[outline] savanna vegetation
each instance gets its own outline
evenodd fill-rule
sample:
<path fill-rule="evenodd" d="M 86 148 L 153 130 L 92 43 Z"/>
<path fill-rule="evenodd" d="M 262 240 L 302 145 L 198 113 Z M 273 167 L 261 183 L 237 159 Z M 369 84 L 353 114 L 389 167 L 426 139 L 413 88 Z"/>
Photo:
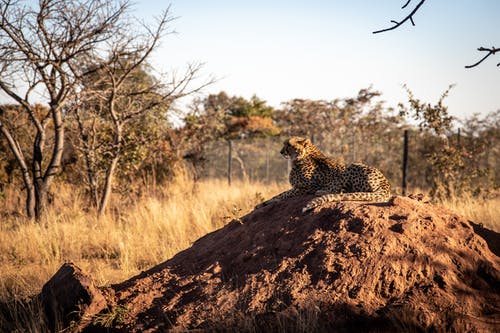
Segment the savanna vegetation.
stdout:
<path fill-rule="evenodd" d="M 451 86 L 435 104 L 421 101 L 407 87 L 408 99 L 395 109 L 384 104 L 382 94 L 371 87 L 362 89 L 355 96 L 325 100 L 293 99 L 273 108 L 256 95 L 248 99 L 222 92 L 205 96 L 199 93 L 212 79 L 199 79 L 201 65 L 189 65 L 181 75 L 159 75 L 147 64 L 159 41 L 170 31 L 171 16 L 167 10 L 153 26 L 139 25 L 131 15 L 130 4 L 104 0 L 78 1 L 57 1 L 43 0 L 35 9 L 13 1 L 3 1 L 0 7 L 0 89 L 11 101 L 0 105 L 0 300 L 0 326 L 21 330 L 43 331 L 33 309 L 24 307 L 29 297 L 35 295 L 62 263 L 71 261 L 93 276 L 101 286 L 120 281 L 169 258 L 201 236 L 250 211 L 256 204 L 287 187 L 288 164 L 278 156 L 282 139 L 296 135 L 310 137 L 326 153 L 349 162 L 361 161 L 379 167 L 390 179 L 396 194 L 401 192 L 403 131 L 410 132 L 407 176 L 409 192 L 425 192 L 433 199 L 492 229 L 500 230 L 499 208 L 500 110 L 483 116 L 474 113 L 466 119 L 453 119 L 444 105 Z M 178 107 L 177 100 L 190 96 L 188 106 Z"/>

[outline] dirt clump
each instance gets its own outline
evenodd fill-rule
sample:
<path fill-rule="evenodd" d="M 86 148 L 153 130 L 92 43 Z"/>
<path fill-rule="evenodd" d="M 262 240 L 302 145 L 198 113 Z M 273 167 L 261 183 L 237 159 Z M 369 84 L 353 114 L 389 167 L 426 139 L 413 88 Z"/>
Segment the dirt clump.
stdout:
<path fill-rule="evenodd" d="M 107 298 L 107 307 L 95 317 L 112 319 L 104 322 L 94 320 L 84 328 L 88 331 L 111 331 L 152 332 L 197 330 L 244 331 L 302 331 L 306 332 L 341 331 L 498 331 L 500 327 L 500 258 L 491 251 L 487 242 L 476 231 L 479 226 L 444 208 L 410 198 L 396 197 L 388 203 L 380 204 L 352 202 L 332 203 L 304 215 L 300 210 L 311 197 L 306 196 L 286 200 L 256 210 L 199 239 L 189 248 L 165 262 L 122 283 L 114 285 L 103 291 Z M 498 245 L 500 234 L 488 230 L 489 244 Z"/>
<path fill-rule="evenodd" d="M 43 308 L 44 313 L 48 323 L 48 328 L 52 331 L 58 331 L 64 328 L 69 328 L 77 330 L 87 326 L 89 319 L 105 308 L 107 304 L 106 299 L 101 291 L 94 284 L 93 280 L 72 263 L 65 263 L 43 287 L 40 296 L 40 302 Z"/>

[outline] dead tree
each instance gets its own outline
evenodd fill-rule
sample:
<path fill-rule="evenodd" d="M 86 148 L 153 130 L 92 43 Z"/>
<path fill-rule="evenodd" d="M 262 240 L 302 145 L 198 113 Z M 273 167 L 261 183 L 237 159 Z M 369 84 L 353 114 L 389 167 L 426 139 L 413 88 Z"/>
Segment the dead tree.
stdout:
<path fill-rule="evenodd" d="M 72 108 L 76 116 L 81 142 L 81 147 L 85 162 L 87 181 L 92 201 L 100 216 L 105 212 L 113 189 L 114 177 L 125 149 L 125 135 L 135 119 L 159 109 L 164 113 L 169 111 L 173 102 L 178 99 L 197 92 L 212 82 L 212 78 L 194 85 L 202 64 L 189 65 L 183 74 L 157 79 L 147 71 L 147 61 L 151 54 L 157 47 L 162 37 L 170 31 L 168 25 L 172 20 L 168 9 L 159 17 L 155 27 L 143 25 L 123 26 L 108 43 L 108 50 L 100 57 L 89 60 L 88 68 L 96 68 L 94 74 L 84 81 L 83 88 Z M 127 141 L 140 139 L 128 136 Z M 108 141 L 103 141 L 105 136 Z"/>
<path fill-rule="evenodd" d="M 109 40 L 119 31 L 120 21 L 128 6 L 128 2 L 116 3 L 110 0 L 65 1 L 47 0 L 40 0 L 37 7 L 26 6 L 22 2 L 11 0 L 0 0 L 0 90 L 14 102 L 22 107 L 19 112 L 24 112 L 30 120 L 30 126 L 34 136 L 31 153 L 24 151 L 8 125 L 9 119 L 0 119 L 0 131 L 7 141 L 21 171 L 26 192 L 26 210 L 28 217 L 40 219 L 47 206 L 50 186 L 60 169 L 64 143 L 65 108 L 71 96 L 78 92 L 80 80 L 89 73 L 79 65 L 87 59 L 92 59 Z M 34 106 L 36 101 L 47 107 L 47 112 L 37 113 Z"/>

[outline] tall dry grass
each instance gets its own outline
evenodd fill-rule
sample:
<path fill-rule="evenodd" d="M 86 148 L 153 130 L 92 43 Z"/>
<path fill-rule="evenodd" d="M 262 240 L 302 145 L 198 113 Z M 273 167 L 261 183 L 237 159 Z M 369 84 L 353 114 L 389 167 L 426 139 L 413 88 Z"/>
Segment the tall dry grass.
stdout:
<path fill-rule="evenodd" d="M 0 301 L 23 298 L 40 292 L 42 286 L 64 262 L 72 262 L 94 277 L 98 285 L 105 285 L 121 281 L 171 257 L 202 236 L 222 226 L 231 220 L 247 213 L 264 197 L 268 197 L 279 191 L 279 185 L 235 182 L 230 188 L 224 180 L 208 180 L 196 184 L 182 177 L 167 187 L 143 189 L 143 195 L 132 201 L 114 202 L 106 216 L 97 218 L 94 212 L 88 208 L 82 195 L 69 185 L 61 185 L 56 189 L 57 195 L 56 200 L 44 219 L 38 223 L 26 221 L 22 216 L 6 213 L 22 208 L 22 197 L 12 189 L 5 190 L 4 218 L 0 225 Z"/>
<path fill-rule="evenodd" d="M 54 203 L 44 219 L 37 223 L 28 221 L 15 212 L 22 209 L 23 197 L 12 188 L 7 188 L 3 194 L 4 207 L 0 209 L 3 219 L 0 225 L 0 301 L 20 299 L 39 293 L 42 286 L 64 262 L 72 262 L 94 277 L 98 285 L 106 285 L 124 280 L 146 269 L 166 260 L 187 247 L 198 238 L 251 211 L 257 203 L 286 188 L 288 184 L 271 184 L 237 182 L 230 186 L 223 180 L 206 180 L 195 184 L 186 177 L 180 177 L 173 183 L 164 187 L 146 186 L 135 200 L 120 200 L 115 197 L 108 214 L 98 219 L 93 211 L 88 208 L 84 196 L 73 186 L 59 184 Z M 500 231 L 500 198 L 482 201 L 471 198 L 452 200 L 442 203 L 474 221 L 494 230 Z"/>
<path fill-rule="evenodd" d="M 441 201 L 440 204 L 451 209 L 456 212 L 466 217 L 476 223 L 480 223 L 487 228 L 495 231 L 500 232 L 500 197 L 498 197 L 487 199 L 479 199 L 476 197 L 466 195 L 459 198 L 454 198 Z"/>

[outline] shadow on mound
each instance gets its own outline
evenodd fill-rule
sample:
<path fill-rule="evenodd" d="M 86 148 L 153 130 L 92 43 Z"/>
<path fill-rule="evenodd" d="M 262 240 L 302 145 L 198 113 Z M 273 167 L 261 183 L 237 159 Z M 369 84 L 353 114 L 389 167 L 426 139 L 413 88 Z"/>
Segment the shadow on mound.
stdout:
<path fill-rule="evenodd" d="M 473 222 L 470 222 L 474 229 L 474 232 L 483 238 L 487 243 L 489 248 L 495 255 L 500 257 L 500 233 L 490 230 L 486 228 L 481 224 L 477 224 Z"/>
<path fill-rule="evenodd" d="M 240 316 L 233 318 L 222 318 L 218 321 L 214 320 L 207 320 L 193 330 L 223 332 L 260 332 L 264 333 L 271 332 L 337 332 L 341 333 L 356 332 L 426 332 L 417 321 L 415 314 L 404 313 L 394 317 L 391 310 L 391 315 L 386 315 L 381 312 L 374 316 L 364 313 L 360 308 L 345 304 L 335 304 L 335 308 L 321 309 L 317 306 L 313 306 L 302 309 L 298 309 L 292 306 L 281 312 L 270 312 Z M 435 328 L 431 327 L 427 329 L 433 330 Z"/>

